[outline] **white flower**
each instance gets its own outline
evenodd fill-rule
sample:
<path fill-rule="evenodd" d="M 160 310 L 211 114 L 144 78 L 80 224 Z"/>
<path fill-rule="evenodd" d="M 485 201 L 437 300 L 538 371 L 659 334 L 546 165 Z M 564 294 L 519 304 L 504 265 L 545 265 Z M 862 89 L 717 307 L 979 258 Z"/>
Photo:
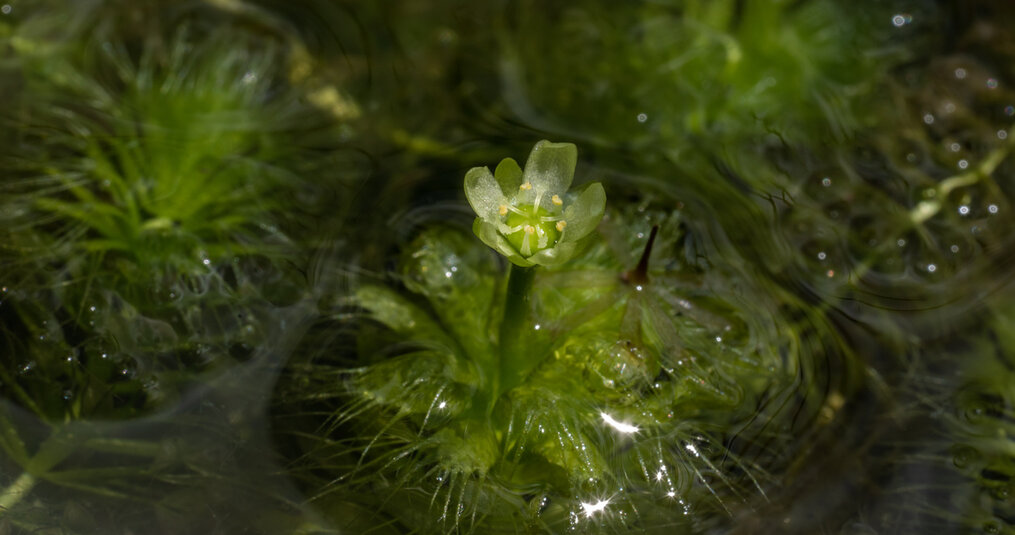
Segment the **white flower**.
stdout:
<path fill-rule="evenodd" d="M 561 264 L 573 257 L 577 250 L 578 241 L 592 232 L 601 220 L 605 209 L 605 191 L 600 183 L 589 184 L 575 192 L 569 192 L 577 160 L 577 148 L 571 143 L 553 143 L 544 140 L 537 143 L 530 154 L 523 171 L 513 159 L 505 158 L 497 167 L 493 175 L 487 167 L 472 168 L 465 176 L 465 190 L 467 199 L 478 216 L 473 225 L 474 232 L 484 243 L 507 257 L 512 263 L 524 267 Z"/>

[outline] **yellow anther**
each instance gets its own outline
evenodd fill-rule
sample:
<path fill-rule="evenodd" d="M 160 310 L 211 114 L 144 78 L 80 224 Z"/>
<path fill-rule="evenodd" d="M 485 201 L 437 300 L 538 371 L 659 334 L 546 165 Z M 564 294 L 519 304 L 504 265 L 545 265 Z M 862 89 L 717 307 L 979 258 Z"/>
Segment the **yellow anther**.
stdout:
<path fill-rule="evenodd" d="M 535 233 L 535 229 L 534 227 L 530 225 L 526 225 L 524 228 L 525 233 L 529 234 L 533 234 Z"/>
<path fill-rule="evenodd" d="M 526 182 L 519 186 L 520 191 L 521 190 L 527 191 L 532 189 L 532 185 L 530 182 Z"/>
<path fill-rule="evenodd" d="M 500 205 L 498 211 L 499 215 L 503 216 L 507 215 L 508 211 L 508 207 L 505 205 Z"/>
<path fill-rule="evenodd" d="M 563 231 L 567 224 L 565 220 L 561 220 L 556 223 L 556 229 L 559 231 Z"/>
<path fill-rule="evenodd" d="M 561 206 L 563 203 L 559 195 L 553 195 L 551 199 L 552 203 L 557 206 Z"/>

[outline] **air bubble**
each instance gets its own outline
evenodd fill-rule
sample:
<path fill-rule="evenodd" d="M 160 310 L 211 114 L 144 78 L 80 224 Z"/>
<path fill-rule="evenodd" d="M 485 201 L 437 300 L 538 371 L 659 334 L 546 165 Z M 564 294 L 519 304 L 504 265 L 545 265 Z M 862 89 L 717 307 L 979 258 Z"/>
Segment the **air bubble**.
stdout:
<path fill-rule="evenodd" d="M 824 187 L 828 187 L 832 185 L 832 180 L 828 177 L 824 177 L 821 182 Z"/>
<path fill-rule="evenodd" d="M 968 161 L 964 159 L 962 159 L 957 162 L 958 167 L 963 170 L 967 168 L 968 166 Z"/>
<path fill-rule="evenodd" d="M 907 13 L 899 13 L 892 16 L 891 21 L 896 28 L 900 28 L 912 22 L 912 16 Z"/>
<path fill-rule="evenodd" d="M 989 206 L 988 204 L 988 212 L 991 214 L 996 214 L 998 211 L 998 206 L 994 204 L 990 204 Z"/>
<path fill-rule="evenodd" d="M 937 270 L 937 266 L 934 264 L 928 264 L 926 268 L 928 272 L 932 273 L 936 271 Z"/>
<path fill-rule="evenodd" d="M 989 89 L 995 89 L 998 87 L 998 83 L 997 79 L 993 78 L 989 78 L 986 82 L 986 87 Z"/>
<path fill-rule="evenodd" d="M 954 72 L 954 75 L 956 79 L 965 79 L 967 75 L 967 71 L 963 68 L 959 67 L 961 68 L 956 68 Z"/>
<path fill-rule="evenodd" d="M 640 123 L 644 123 L 646 122 L 648 117 L 647 114 L 643 113 L 639 113 L 637 116 L 637 121 Z"/>
<path fill-rule="evenodd" d="M 958 212 L 959 214 L 964 216 L 969 214 L 970 210 L 970 209 L 967 205 L 963 205 L 958 208 Z"/>
<path fill-rule="evenodd" d="M 1003 130 L 998 130 L 996 134 L 999 139 L 1003 140 L 1007 138 L 1008 136 L 1007 131 L 1002 129 Z"/>
<path fill-rule="evenodd" d="M 928 125 L 933 124 L 935 119 L 933 115 L 928 113 L 923 116 L 923 121 Z"/>
<path fill-rule="evenodd" d="M 977 461 L 979 457 L 979 452 L 975 449 L 969 446 L 960 444 L 953 447 L 952 450 L 952 460 L 954 465 L 958 468 L 962 469 Z"/>

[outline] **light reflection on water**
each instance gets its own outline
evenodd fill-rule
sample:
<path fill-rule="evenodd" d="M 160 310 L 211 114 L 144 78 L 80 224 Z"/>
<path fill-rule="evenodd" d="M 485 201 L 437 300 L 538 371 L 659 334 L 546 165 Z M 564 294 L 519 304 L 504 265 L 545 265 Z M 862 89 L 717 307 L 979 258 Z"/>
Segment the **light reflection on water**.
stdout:
<path fill-rule="evenodd" d="M 236 1 L 133 6 L 96 0 L 77 4 L 9 2 L 0 7 L 0 87 L 6 127 L 0 137 L 0 395 L 0 531 L 245 533 L 257 526 L 272 532 L 595 532 L 1002 533 L 1012 529 L 1012 313 L 1010 296 L 1012 129 L 1015 101 L 1010 8 L 1002 2 L 949 3 L 871 2 L 850 10 L 831 2 L 636 2 L 616 6 L 483 3 L 467 6 L 409 0 L 381 5 L 310 0 L 285 5 Z M 611 208 L 587 254 L 563 269 L 544 270 L 536 280 L 531 347 L 549 355 L 537 371 L 481 420 L 469 408 L 491 380 L 469 365 L 490 353 L 488 327 L 499 310 L 500 263 L 472 239 L 460 182 L 466 169 L 522 156 L 542 137 L 579 145 L 578 180 L 606 183 Z M 643 276 L 631 278 L 656 224 L 660 234 Z"/>

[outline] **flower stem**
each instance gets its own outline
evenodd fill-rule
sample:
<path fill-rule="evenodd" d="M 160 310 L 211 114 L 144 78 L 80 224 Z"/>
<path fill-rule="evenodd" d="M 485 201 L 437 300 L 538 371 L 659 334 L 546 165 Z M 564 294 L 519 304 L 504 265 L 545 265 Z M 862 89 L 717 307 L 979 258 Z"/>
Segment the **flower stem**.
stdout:
<path fill-rule="evenodd" d="M 499 338 L 501 354 L 498 394 L 506 391 L 517 385 L 532 366 L 533 355 L 526 355 L 526 327 L 529 322 L 530 310 L 530 293 L 534 278 L 535 267 L 524 268 L 512 264 L 509 269 L 508 284 L 505 297 L 505 303 Z"/>

